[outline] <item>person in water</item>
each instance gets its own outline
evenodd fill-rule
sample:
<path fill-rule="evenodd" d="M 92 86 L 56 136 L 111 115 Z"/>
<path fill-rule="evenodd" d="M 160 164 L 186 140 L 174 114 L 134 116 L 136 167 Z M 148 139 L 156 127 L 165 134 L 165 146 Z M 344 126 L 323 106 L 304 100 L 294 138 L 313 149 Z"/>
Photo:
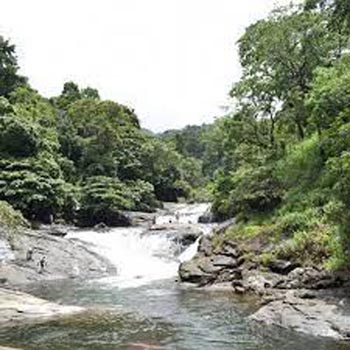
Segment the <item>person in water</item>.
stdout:
<path fill-rule="evenodd" d="M 180 218 L 180 213 L 177 211 L 175 214 L 176 221 L 179 222 Z"/>
<path fill-rule="evenodd" d="M 47 266 L 46 256 L 43 256 L 39 261 L 39 272 L 40 274 L 44 272 L 44 271 Z"/>

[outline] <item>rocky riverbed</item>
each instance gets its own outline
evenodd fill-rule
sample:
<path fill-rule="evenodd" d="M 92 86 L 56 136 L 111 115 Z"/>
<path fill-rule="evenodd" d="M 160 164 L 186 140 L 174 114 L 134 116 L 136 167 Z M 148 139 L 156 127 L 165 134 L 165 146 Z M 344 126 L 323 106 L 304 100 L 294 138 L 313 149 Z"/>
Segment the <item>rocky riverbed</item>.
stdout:
<path fill-rule="evenodd" d="M 26 290 L 28 284 L 33 284 L 46 281 L 73 279 L 89 280 L 106 276 L 112 276 L 118 274 L 115 265 L 108 259 L 97 253 L 94 246 L 86 241 L 82 241 L 76 238 L 70 238 L 75 235 L 67 236 L 67 232 L 78 229 L 63 226 L 53 225 L 51 226 L 42 226 L 37 230 L 22 228 L 15 232 L 10 232 L 4 228 L 0 228 L 0 317 L 0 324 L 4 324 L 10 320 L 24 321 L 33 316 L 40 317 L 47 313 L 61 315 L 61 310 L 70 310 L 55 304 L 47 303 L 43 300 L 31 299 L 30 295 L 13 292 L 13 290 L 20 291 Z M 144 229 L 145 235 L 163 235 L 180 246 L 188 246 L 199 238 L 202 232 L 197 226 L 183 223 L 175 224 L 167 222 L 155 223 L 155 214 L 141 213 L 125 213 L 133 225 Z M 102 236 L 111 232 L 106 225 L 100 225 L 92 230 L 97 234 Z M 43 257 L 47 258 L 44 268 L 40 268 L 40 261 Z M 31 310 L 28 314 L 22 310 Z M 4 308 L 8 303 L 9 309 Z M 162 211 L 163 215 L 168 212 Z"/>
<path fill-rule="evenodd" d="M 12 258 L 1 261 L 0 268 L 0 286 L 11 287 L 18 287 L 23 284 L 26 284 L 38 281 L 63 279 L 72 278 L 93 278 L 116 273 L 115 267 L 106 259 L 98 255 L 84 243 L 74 240 L 64 238 L 57 235 L 57 229 L 53 228 L 53 235 L 50 231 L 50 227 L 43 230 L 28 230 L 24 229 L 20 232 L 14 233 L 9 236 L 3 232 L 2 236 L 6 238 L 11 249 Z M 38 262 L 44 255 L 46 258 L 46 263 L 42 272 Z M 30 259 L 28 259 L 28 250 L 33 250 Z"/>
<path fill-rule="evenodd" d="M 236 242 L 228 240 L 223 242 L 219 247 L 214 246 L 212 237 L 203 236 L 199 244 L 198 252 L 193 259 L 180 265 L 179 271 L 180 279 L 184 282 L 194 283 L 200 286 L 217 285 L 229 285 L 234 292 L 240 294 L 254 293 L 260 297 L 261 303 L 261 309 L 249 318 L 253 321 L 273 325 L 315 336 L 322 336 L 340 340 L 350 340 L 350 300 L 348 291 L 350 287 L 348 275 L 339 273 L 329 272 L 317 266 L 303 266 L 287 261 L 276 260 L 269 263 L 267 267 L 257 264 L 246 249 Z"/>

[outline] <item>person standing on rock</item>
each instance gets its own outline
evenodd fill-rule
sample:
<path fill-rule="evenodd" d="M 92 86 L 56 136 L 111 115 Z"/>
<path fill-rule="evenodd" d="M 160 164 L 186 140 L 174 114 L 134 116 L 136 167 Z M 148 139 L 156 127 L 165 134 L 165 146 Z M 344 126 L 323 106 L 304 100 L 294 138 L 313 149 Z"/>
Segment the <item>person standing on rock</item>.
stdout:
<path fill-rule="evenodd" d="M 46 256 L 43 256 L 39 261 L 38 266 L 39 264 L 39 272 L 41 275 L 44 271 L 47 265 Z"/>
<path fill-rule="evenodd" d="M 29 263 L 29 261 L 33 261 L 33 249 L 31 248 L 30 247 L 27 251 L 26 255 L 26 259 Z"/>

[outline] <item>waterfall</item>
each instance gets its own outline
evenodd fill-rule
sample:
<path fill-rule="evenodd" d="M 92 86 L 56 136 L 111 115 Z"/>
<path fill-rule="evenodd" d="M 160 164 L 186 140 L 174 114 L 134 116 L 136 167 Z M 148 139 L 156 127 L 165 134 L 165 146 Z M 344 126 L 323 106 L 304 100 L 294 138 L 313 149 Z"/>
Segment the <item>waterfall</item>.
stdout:
<path fill-rule="evenodd" d="M 74 231 L 69 233 L 68 238 L 81 240 L 90 243 L 92 248 L 99 254 L 110 260 L 117 267 L 117 276 L 113 276 L 101 279 L 100 283 L 114 284 L 120 288 L 125 288 L 136 287 L 157 280 L 172 278 L 177 276 L 179 263 L 191 259 L 197 251 L 199 239 L 194 243 L 182 251 L 177 243 L 163 231 L 152 232 L 143 227 L 134 227 L 130 228 L 115 228 L 105 233 L 99 233 L 93 230 L 87 231 Z M 157 218 L 157 224 L 168 223 L 170 217 L 174 220 L 177 212 L 179 226 L 191 220 L 193 223 L 198 221 L 198 217 L 209 207 L 206 205 L 173 205 L 171 209 L 174 212 Z"/>

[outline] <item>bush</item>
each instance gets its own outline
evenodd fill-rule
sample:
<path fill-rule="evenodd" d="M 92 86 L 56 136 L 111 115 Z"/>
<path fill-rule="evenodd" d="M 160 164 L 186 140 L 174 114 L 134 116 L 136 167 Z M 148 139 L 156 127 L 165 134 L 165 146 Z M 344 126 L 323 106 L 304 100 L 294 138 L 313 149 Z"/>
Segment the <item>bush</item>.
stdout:
<path fill-rule="evenodd" d="M 313 183 L 320 175 L 324 164 L 321 155 L 321 150 L 319 145 L 320 141 L 317 134 L 306 140 L 291 147 L 284 158 L 277 163 L 276 174 L 278 179 L 283 183 L 286 188 L 290 188 L 294 186 L 300 187 L 306 184 Z"/>
<path fill-rule="evenodd" d="M 54 215 L 58 213 L 63 204 L 62 188 L 64 181 L 58 177 L 55 178 L 50 176 L 50 169 L 44 170 L 37 160 L 33 159 L 26 159 L 28 160 L 13 162 L 4 160 L 0 161 L 0 200 L 4 200 L 8 202 L 16 209 L 20 210 L 27 219 L 49 223 L 51 222 Z"/>
<path fill-rule="evenodd" d="M 288 212 L 283 215 L 276 218 L 276 223 L 281 234 L 288 237 L 297 231 L 306 231 L 314 227 L 322 221 L 315 209 L 308 209 L 302 212 L 295 211 L 297 212 Z"/>
<path fill-rule="evenodd" d="M 0 225 L 3 226 L 10 227 L 8 228 L 14 229 L 22 226 L 25 227 L 29 226 L 27 221 L 24 218 L 20 212 L 16 210 L 8 203 L 4 201 L 0 201 Z"/>
<path fill-rule="evenodd" d="M 233 176 L 233 187 L 230 193 L 229 198 L 233 213 L 236 214 L 242 213 L 243 214 L 250 215 L 255 213 L 270 212 L 276 208 L 280 203 L 282 199 L 283 191 L 281 184 L 275 176 L 272 168 L 268 166 L 259 166 L 261 167 L 250 168 L 240 168 Z"/>
<path fill-rule="evenodd" d="M 280 259 L 285 259 L 302 263 L 310 264 L 325 263 L 331 256 L 332 251 L 331 248 L 331 244 L 334 234 L 331 227 L 327 225 L 320 225 L 311 230 L 301 230 L 295 232 L 292 238 L 280 244 L 275 250 L 276 257 Z"/>
<path fill-rule="evenodd" d="M 23 157 L 34 156 L 38 152 L 39 146 L 39 136 L 36 129 L 34 125 L 27 122 L 16 117 L 10 116 L 2 116 L 0 119 L 0 151 L 2 154 L 14 157 Z"/>

